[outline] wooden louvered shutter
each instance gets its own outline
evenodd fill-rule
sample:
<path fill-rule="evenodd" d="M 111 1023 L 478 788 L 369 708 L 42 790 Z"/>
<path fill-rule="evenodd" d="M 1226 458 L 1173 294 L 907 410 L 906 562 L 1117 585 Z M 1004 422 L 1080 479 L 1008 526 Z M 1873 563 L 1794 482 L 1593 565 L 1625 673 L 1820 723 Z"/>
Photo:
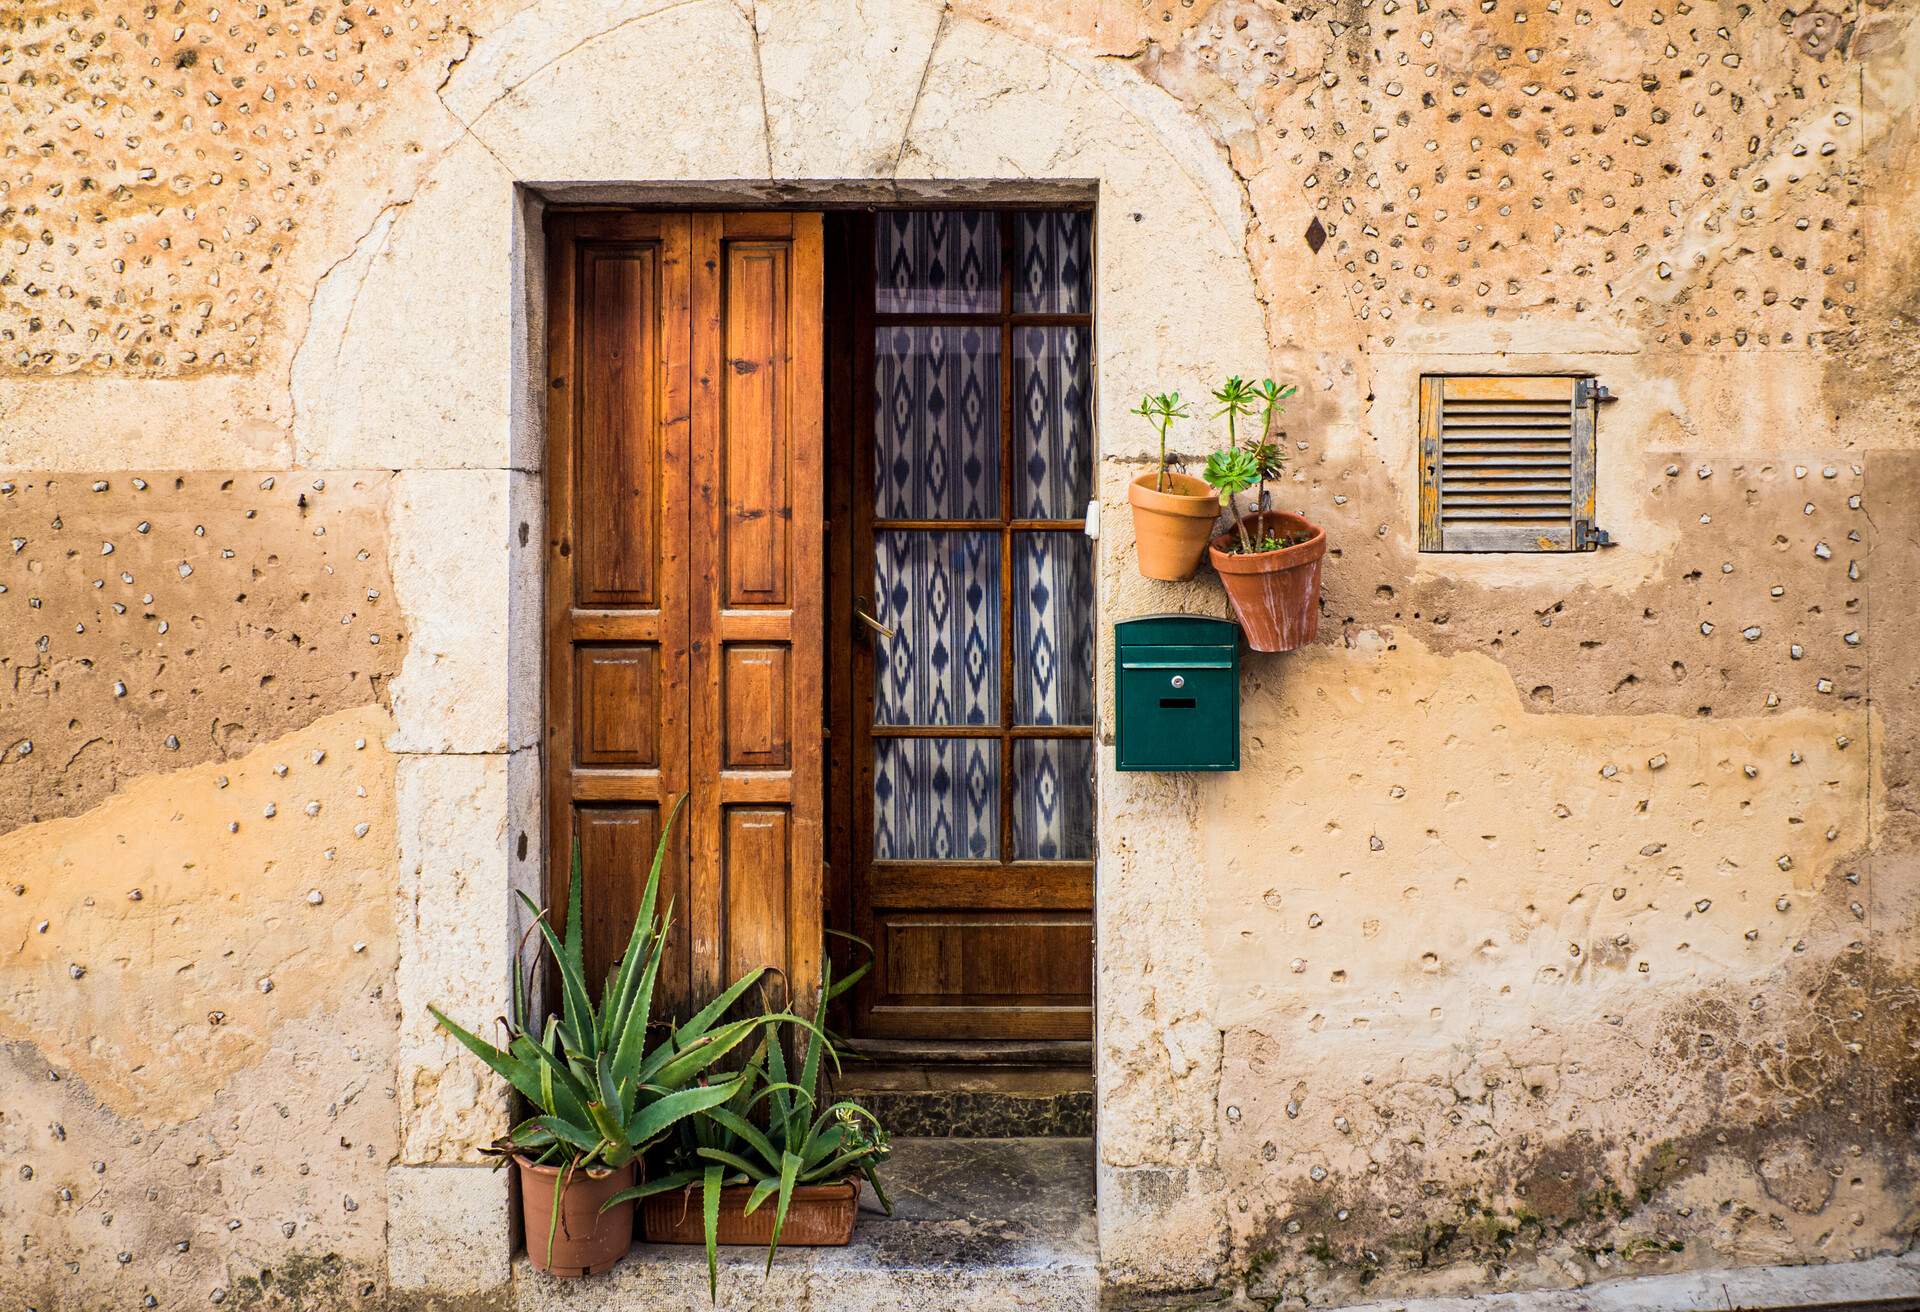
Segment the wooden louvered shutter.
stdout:
<path fill-rule="evenodd" d="M 1425 376 L 1420 383 L 1421 464 L 1420 545 L 1422 551 L 1479 552 L 1564 551 L 1593 549 L 1595 417 L 1599 390 L 1591 378 L 1564 376 Z"/>

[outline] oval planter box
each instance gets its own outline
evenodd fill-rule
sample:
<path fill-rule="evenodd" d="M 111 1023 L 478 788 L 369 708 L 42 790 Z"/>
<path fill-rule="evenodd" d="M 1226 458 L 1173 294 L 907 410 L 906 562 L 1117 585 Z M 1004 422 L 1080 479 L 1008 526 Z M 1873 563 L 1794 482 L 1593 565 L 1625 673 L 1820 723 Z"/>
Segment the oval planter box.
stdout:
<path fill-rule="evenodd" d="M 1198 567 L 1221 509 L 1218 496 L 1210 486 L 1195 476 L 1168 471 L 1166 491 L 1155 490 L 1156 472 L 1143 475 L 1129 483 L 1128 498 L 1133 511 L 1137 567 L 1145 578 L 1177 582 L 1190 578 Z"/>
<path fill-rule="evenodd" d="M 553 1200 L 562 1169 L 536 1164 L 516 1155 L 521 1191 L 523 1219 L 530 1264 L 536 1269 L 555 1276 L 575 1277 L 602 1273 L 617 1263 L 633 1247 L 634 1205 L 630 1200 L 601 1213 L 601 1206 L 613 1195 L 635 1184 L 636 1169 L 633 1162 L 618 1170 L 574 1171 L 569 1174 L 562 1199 L 560 1216 L 549 1259 L 548 1237 L 553 1215 Z"/>
<path fill-rule="evenodd" d="M 799 1186 L 794 1190 L 780 1238 L 781 1246 L 844 1246 L 852 1240 L 862 1183 L 858 1176 L 833 1184 Z M 642 1201 L 643 1234 L 647 1242 L 704 1245 L 701 1189 L 692 1186 L 674 1193 L 652 1195 Z M 771 1241 L 777 1198 L 770 1195 L 750 1217 L 743 1212 L 753 1189 L 742 1184 L 722 1189 L 717 1222 L 718 1244 L 766 1246 Z"/>
<path fill-rule="evenodd" d="M 1327 544 L 1325 531 L 1301 517 L 1284 511 L 1269 511 L 1246 518 L 1249 535 L 1257 537 L 1270 526 L 1277 537 L 1311 533 L 1309 540 L 1273 551 L 1238 555 L 1222 548 L 1237 544 L 1237 534 L 1231 530 L 1212 539 L 1208 553 L 1225 586 L 1234 611 L 1251 649 L 1263 652 L 1287 652 L 1312 641 L 1318 632 L 1321 567 Z"/>

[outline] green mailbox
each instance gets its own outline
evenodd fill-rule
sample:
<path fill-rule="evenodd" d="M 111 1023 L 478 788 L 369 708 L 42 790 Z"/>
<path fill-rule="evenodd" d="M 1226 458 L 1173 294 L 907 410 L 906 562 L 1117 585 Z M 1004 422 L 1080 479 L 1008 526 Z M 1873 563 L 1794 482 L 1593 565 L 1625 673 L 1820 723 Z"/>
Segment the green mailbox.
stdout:
<path fill-rule="evenodd" d="M 1210 617 L 1173 614 L 1135 618 L 1115 624 L 1116 706 L 1117 713 L 1116 766 L 1121 771 L 1231 771 L 1239 769 L 1239 627 L 1230 621 Z"/>

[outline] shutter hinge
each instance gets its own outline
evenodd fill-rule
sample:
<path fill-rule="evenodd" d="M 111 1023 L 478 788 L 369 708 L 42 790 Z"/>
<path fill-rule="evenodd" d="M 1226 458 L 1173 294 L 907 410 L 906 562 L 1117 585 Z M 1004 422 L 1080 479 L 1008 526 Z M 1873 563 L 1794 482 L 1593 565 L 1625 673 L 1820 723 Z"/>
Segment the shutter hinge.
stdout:
<path fill-rule="evenodd" d="M 1575 380 L 1574 389 L 1574 404 L 1578 406 L 1597 402 L 1602 404 L 1619 399 L 1608 391 L 1607 387 L 1596 378 L 1583 377 Z"/>
<path fill-rule="evenodd" d="M 1603 547 L 1611 547 L 1617 545 L 1605 529 L 1595 526 L 1590 519 L 1579 518 L 1574 521 L 1574 549 L 1580 551 L 1592 550 Z"/>

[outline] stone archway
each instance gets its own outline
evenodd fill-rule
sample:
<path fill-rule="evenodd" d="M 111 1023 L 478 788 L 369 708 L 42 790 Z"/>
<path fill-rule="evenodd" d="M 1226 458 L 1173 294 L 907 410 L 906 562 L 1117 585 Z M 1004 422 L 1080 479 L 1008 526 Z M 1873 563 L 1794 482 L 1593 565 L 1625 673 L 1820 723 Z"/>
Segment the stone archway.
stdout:
<path fill-rule="evenodd" d="M 391 545 L 394 587 L 412 630 L 407 660 L 393 686 L 401 872 L 399 1097 L 403 1154 L 389 1176 L 391 1273 L 395 1286 L 469 1292 L 503 1283 L 510 1269 L 505 1176 L 477 1168 L 477 1149 L 504 1129 L 505 1103 L 484 1073 L 433 1030 L 425 1005 L 484 1016 L 505 1007 L 513 889 L 542 887 L 538 842 L 540 446 L 540 208 L 550 196 L 636 202 L 875 198 L 958 179 L 1014 184 L 1068 181 L 1097 188 L 1097 404 L 1105 517 L 1099 601 L 1104 616 L 1218 606 L 1211 594 L 1143 583 L 1129 567 L 1124 485 L 1152 438 L 1125 418 L 1129 397 L 1172 386 L 1196 395 L 1221 360 L 1265 360 L 1267 338 L 1246 255 L 1243 198 L 1216 144 L 1165 94 L 1106 66 L 1084 67 L 925 0 L 758 3 L 749 15 L 728 0 L 587 5 L 580 0 L 542 0 L 476 46 L 439 94 L 460 135 L 411 198 L 391 207 L 321 286 L 294 373 L 298 459 L 314 467 L 399 469 Z M 1220 1048 L 1199 927 L 1163 890 L 1185 861 L 1197 808 L 1190 784 L 1114 773 L 1103 751 L 1097 911 L 1100 1246 L 1103 1269 L 1115 1283 L 1189 1287 L 1213 1281 L 1224 1238 L 1213 1118 Z"/>

